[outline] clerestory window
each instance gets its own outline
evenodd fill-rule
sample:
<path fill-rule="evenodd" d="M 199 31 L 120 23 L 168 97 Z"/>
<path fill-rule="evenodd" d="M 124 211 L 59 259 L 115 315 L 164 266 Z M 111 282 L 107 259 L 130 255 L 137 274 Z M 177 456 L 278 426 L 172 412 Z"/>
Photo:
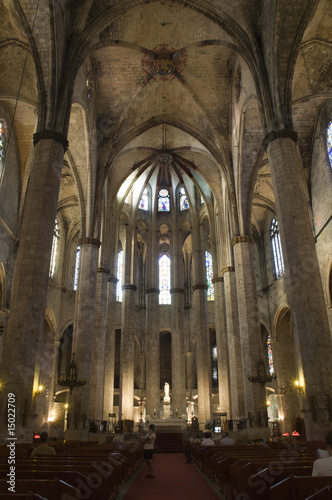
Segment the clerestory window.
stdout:
<path fill-rule="evenodd" d="M 170 210 L 170 198 L 169 191 L 166 189 L 162 189 L 159 191 L 158 198 L 158 211 L 161 212 L 169 212 Z"/>
<path fill-rule="evenodd" d="M 284 265 L 283 257 L 280 238 L 279 231 L 278 223 L 277 219 L 273 218 L 271 223 L 270 230 L 271 243 L 272 247 L 274 261 L 275 273 L 277 279 L 283 276 L 285 272 Z"/>
<path fill-rule="evenodd" d="M 76 291 L 77 290 L 78 282 L 79 271 L 80 253 L 80 246 L 77 247 L 76 255 L 75 266 L 74 281 L 74 285 L 73 289 Z"/>
<path fill-rule="evenodd" d="M 210 301 L 214 301 L 214 286 L 212 281 L 213 277 L 213 275 L 212 256 L 210 252 L 206 251 L 205 254 L 206 267 L 207 289 L 207 300 Z"/>
<path fill-rule="evenodd" d="M 159 260 L 159 285 L 160 291 L 159 300 L 159 304 L 171 304 L 170 283 L 171 285 L 170 274 L 170 259 L 165 253 Z"/>
<path fill-rule="evenodd" d="M 55 223 L 53 238 L 52 245 L 51 258 L 49 272 L 49 276 L 54 278 L 56 261 L 58 242 L 60 236 L 58 220 L 56 218 Z"/>
<path fill-rule="evenodd" d="M 117 268 L 117 278 L 118 280 L 116 290 L 116 301 L 121 302 L 122 302 L 122 296 L 123 276 L 123 250 L 118 251 Z"/>

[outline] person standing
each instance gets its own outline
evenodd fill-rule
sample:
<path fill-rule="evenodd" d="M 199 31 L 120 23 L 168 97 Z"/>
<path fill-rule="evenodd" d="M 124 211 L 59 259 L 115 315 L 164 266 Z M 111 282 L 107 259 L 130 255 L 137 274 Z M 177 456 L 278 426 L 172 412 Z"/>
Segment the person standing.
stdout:
<path fill-rule="evenodd" d="M 146 461 L 148 469 L 148 473 L 145 477 L 150 479 L 154 479 L 155 477 L 154 473 L 153 472 L 152 460 L 154 448 L 154 443 L 156 439 L 155 429 L 155 425 L 154 424 L 150 424 L 148 433 L 144 436 L 143 435 L 143 431 L 141 428 L 141 435 L 144 442 L 144 458 Z"/>

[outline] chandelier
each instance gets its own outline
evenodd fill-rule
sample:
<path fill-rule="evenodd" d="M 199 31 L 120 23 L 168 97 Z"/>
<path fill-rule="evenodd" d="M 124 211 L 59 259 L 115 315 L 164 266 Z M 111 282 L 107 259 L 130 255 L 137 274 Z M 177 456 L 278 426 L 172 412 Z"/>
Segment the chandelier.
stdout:
<path fill-rule="evenodd" d="M 253 383 L 259 383 L 263 385 L 268 382 L 274 381 L 276 379 L 276 375 L 274 374 L 269 374 L 266 372 L 265 365 L 263 361 L 264 360 L 259 360 L 257 364 L 257 376 L 252 375 L 248 375 L 248 380 Z"/>
<path fill-rule="evenodd" d="M 70 365 L 69 375 L 65 378 L 63 377 L 57 380 L 57 383 L 61 386 L 69 387 L 70 391 L 70 395 L 71 394 L 74 387 L 78 387 L 83 386 L 87 383 L 86 380 L 80 380 L 78 379 L 77 370 L 77 366 L 75 360 L 75 353 L 72 354 L 72 359 Z"/>

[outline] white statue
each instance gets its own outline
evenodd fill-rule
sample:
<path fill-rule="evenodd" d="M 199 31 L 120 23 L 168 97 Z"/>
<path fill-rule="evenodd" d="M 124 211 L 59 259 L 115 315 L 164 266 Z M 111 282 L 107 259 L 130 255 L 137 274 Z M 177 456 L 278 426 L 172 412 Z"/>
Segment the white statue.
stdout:
<path fill-rule="evenodd" d="M 169 384 L 166 382 L 164 386 L 164 391 L 165 395 L 163 399 L 164 403 L 168 403 L 170 402 L 169 391 Z"/>

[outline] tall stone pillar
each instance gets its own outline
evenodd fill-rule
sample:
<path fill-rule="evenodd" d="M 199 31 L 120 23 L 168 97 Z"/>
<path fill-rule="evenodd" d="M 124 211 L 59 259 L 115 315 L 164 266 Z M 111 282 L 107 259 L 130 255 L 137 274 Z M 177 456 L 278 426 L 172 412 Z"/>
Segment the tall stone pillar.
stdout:
<path fill-rule="evenodd" d="M 137 287 L 132 284 L 126 284 L 122 286 L 123 293 L 122 302 L 122 317 L 121 346 L 120 369 L 120 391 L 119 414 L 120 420 L 127 419 L 132 420 L 134 415 L 133 411 L 134 401 L 134 351 L 135 343 L 134 339 L 135 329 L 135 294 Z"/>
<path fill-rule="evenodd" d="M 91 384 L 90 407 L 90 416 L 96 420 L 103 420 L 104 388 L 105 357 L 106 337 L 107 300 L 107 292 L 109 269 L 100 267 L 97 270 L 96 301 L 94 331 L 93 352 L 92 367 Z"/>
<path fill-rule="evenodd" d="M 224 286 L 227 330 L 229 363 L 229 376 L 230 398 L 231 409 L 230 412 L 230 419 L 237 419 L 245 416 L 244 394 L 243 385 L 243 370 L 241 350 L 239 319 L 235 272 L 235 267 L 229 266 L 222 269 L 222 273 L 224 278 Z"/>
<path fill-rule="evenodd" d="M 266 401 L 264 386 L 259 383 L 253 383 L 248 380 L 248 376 L 258 376 L 258 364 L 261 358 L 260 347 L 260 328 L 258 310 L 258 305 L 252 251 L 252 238 L 247 236 L 237 236 L 231 240 L 234 250 L 239 319 L 241 346 L 243 373 L 243 382 L 246 417 L 251 427 L 263 427 L 267 426 Z"/>
<path fill-rule="evenodd" d="M 41 354 L 41 338 L 43 333 L 51 251 L 64 153 L 68 146 L 67 139 L 60 133 L 45 130 L 34 135 L 34 156 L 25 200 L 23 216 L 20 233 L 20 238 L 16 262 L 10 309 L 6 331 L 1 368 L 1 380 L 6 386 L 5 398 L 1 404 L 1 433 L 7 432 L 7 393 L 15 393 L 16 419 L 16 436 L 18 440 L 31 441 L 34 421 L 33 417 L 35 400 L 34 395 L 39 383 L 39 361 Z"/>
<path fill-rule="evenodd" d="M 284 282 L 288 300 L 291 310 L 300 382 L 304 387 L 304 415 L 307 439 L 323 439 L 331 426 L 332 415 L 331 404 L 331 335 L 329 329 L 326 308 L 311 221 L 308 208 L 309 199 L 305 182 L 302 163 L 297 146 L 297 134 L 292 130 L 271 131 L 264 141 L 267 150 L 274 190 L 285 269 Z"/>
<path fill-rule="evenodd" d="M 153 415 L 155 409 L 159 418 L 160 383 L 160 365 L 159 342 L 159 288 L 147 288 L 146 291 L 147 320 L 146 333 L 146 413 L 149 415 Z"/>
<path fill-rule="evenodd" d="M 88 431 L 88 424 L 87 420 L 90 416 L 91 376 L 92 370 L 93 337 L 96 301 L 96 289 L 98 260 L 98 256 L 100 241 L 96 239 L 87 237 L 79 240 L 80 252 L 79 276 L 76 296 L 75 315 L 72 353 L 75 353 L 75 361 L 77 366 L 78 378 L 87 381 L 85 386 L 79 388 L 75 388 L 70 399 L 70 413 L 71 417 L 70 428 L 72 432 L 75 429 L 82 430 L 82 436 Z"/>
<path fill-rule="evenodd" d="M 228 419 L 230 415 L 229 388 L 229 359 L 228 350 L 227 333 L 225 313 L 225 306 L 223 284 L 223 277 L 213 278 L 214 290 L 215 314 L 216 337 L 217 345 L 218 367 L 218 380 L 219 402 L 220 411 L 227 414 Z"/>
<path fill-rule="evenodd" d="M 105 365 L 104 396 L 104 411 L 103 420 L 109 420 L 109 414 L 113 412 L 114 382 L 114 373 L 115 351 L 115 336 L 116 290 L 118 279 L 111 276 L 108 280 L 107 318 L 106 329 L 105 359 Z"/>

